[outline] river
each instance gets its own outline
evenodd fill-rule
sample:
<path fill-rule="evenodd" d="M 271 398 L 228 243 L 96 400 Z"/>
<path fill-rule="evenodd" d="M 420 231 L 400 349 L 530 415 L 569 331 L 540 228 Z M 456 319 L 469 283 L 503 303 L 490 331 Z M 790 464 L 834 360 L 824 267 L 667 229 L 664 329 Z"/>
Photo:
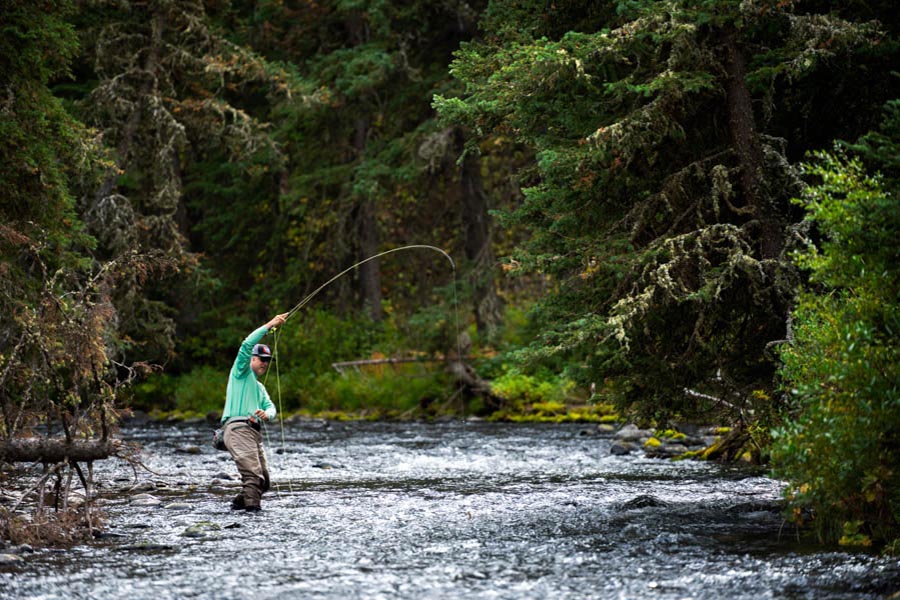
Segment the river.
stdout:
<path fill-rule="evenodd" d="M 63 552 L 37 551 L 16 566 L 0 566 L 0 598 L 69 599 L 122 599 L 453 598 L 794 599 L 886 598 L 900 589 L 900 567 L 895 559 L 802 544 L 774 508 L 783 485 L 757 471 L 691 461 L 675 462 L 610 454 L 611 437 L 584 434 L 587 426 L 472 423 L 305 423 L 279 427 L 269 426 L 267 446 L 275 489 L 265 496 L 260 514 L 229 511 L 228 502 L 238 484 L 221 476 L 237 473 L 227 454 L 209 448 L 207 428 L 167 426 L 125 429 L 123 436 L 143 444 L 145 464 L 159 475 L 141 471 L 135 481 L 129 467 L 113 459 L 96 466 L 109 526 L 105 537 Z M 135 483 L 163 502 L 157 506 L 137 506 Z"/>

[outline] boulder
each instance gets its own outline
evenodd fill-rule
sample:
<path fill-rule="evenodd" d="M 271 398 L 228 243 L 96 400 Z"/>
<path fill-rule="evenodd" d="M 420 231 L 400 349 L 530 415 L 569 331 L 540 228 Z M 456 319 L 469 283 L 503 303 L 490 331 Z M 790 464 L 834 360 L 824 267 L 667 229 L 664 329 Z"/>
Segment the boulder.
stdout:
<path fill-rule="evenodd" d="M 638 442 L 643 443 L 653 435 L 653 431 L 639 429 L 635 424 L 627 424 L 620 429 L 615 435 L 615 439 L 626 442 Z"/>
<path fill-rule="evenodd" d="M 616 441 L 611 445 L 610 449 L 610 453 L 617 456 L 621 456 L 629 454 L 638 448 L 636 444 L 632 442 L 620 441 Z"/>
<path fill-rule="evenodd" d="M 646 508 L 651 507 L 665 507 L 669 504 L 651 495 L 639 495 L 632 499 L 619 505 L 619 510 L 629 510 Z"/>

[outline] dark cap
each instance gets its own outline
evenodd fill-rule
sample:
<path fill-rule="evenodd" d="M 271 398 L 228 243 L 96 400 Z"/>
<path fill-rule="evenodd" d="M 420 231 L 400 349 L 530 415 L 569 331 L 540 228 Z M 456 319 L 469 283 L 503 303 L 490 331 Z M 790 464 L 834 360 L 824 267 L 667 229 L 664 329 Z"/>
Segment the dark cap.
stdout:
<path fill-rule="evenodd" d="M 252 355 L 259 357 L 262 359 L 266 359 L 270 360 L 272 356 L 270 348 L 264 344 L 256 344 L 253 348 Z"/>

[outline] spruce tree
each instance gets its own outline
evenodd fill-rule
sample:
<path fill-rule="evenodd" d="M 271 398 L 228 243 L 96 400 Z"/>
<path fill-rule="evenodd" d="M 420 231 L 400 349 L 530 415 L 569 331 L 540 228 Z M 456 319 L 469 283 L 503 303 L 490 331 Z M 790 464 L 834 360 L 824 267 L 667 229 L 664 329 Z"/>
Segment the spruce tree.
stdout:
<path fill-rule="evenodd" d="M 802 153 L 783 124 L 808 118 L 802 109 L 861 69 L 869 69 L 869 98 L 860 99 L 861 90 L 846 91 L 836 102 L 877 102 L 888 89 L 885 65 L 875 50 L 885 37 L 877 21 L 852 22 L 826 13 L 806 13 L 785 2 L 557 2 L 549 9 L 541 2 L 493 3 L 482 23 L 484 40 L 462 45 L 451 70 L 467 87 L 461 97 L 436 97 L 436 105 L 446 122 L 462 125 L 486 139 L 511 138 L 534 148 L 537 168 L 524 174 L 525 200 L 505 221 L 527 225 L 533 236 L 509 261 L 510 269 L 551 275 L 555 286 L 534 314 L 545 331 L 522 356 L 528 359 L 564 358 L 583 382 L 596 382 L 602 395 L 663 421 L 674 415 L 690 416 L 720 409 L 739 421 L 770 407 L 775 359 L 770 348 L 783 337 L 798 277 L 786 254 L 795 240 L 791 225 L 801 218 L 789 201 L 802 187 L 789 158 Z M 814 125 L 844 131 L 860 124 L 837 119 Z"/>

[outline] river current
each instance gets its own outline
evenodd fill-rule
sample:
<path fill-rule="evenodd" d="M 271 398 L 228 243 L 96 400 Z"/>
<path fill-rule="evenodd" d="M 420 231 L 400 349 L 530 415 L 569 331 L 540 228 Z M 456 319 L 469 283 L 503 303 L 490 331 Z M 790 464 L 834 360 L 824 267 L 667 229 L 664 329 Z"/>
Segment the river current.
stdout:
<path fill-rule="evenodd" d="M 274 487 L 264 498 L 261 514 L 229 511 L 229 499 L 237 492 L 236 470 L 227 453 L 212 450 L 207 427 L 154 426 L 125 429 L 123 437 L 142 443 L 145 464 L 157 474 L 139 470 L 136 480 L 129 466 L 112 459 L 96 466 L 109 526 L 104 537 L 64 552 L 37 551 L 15 566 L 0 566 L 0 598 L 96 599 L 481 598 L 763 599 L 768 598 L 840 599 L 887 598 L 900 590 L 900 567 L 895 559 L 801 543 L 776 509 L 783 484 L 756 471 L 690 461 L 676 462 L 610 454 L 611 437 L 587 434 L 585 425 L 522 425 L 479 423 L 303 423 L 269 428 L 265 438 Z M 156 506 L 138 504 L 139 491 L 161 500 Z"/>

